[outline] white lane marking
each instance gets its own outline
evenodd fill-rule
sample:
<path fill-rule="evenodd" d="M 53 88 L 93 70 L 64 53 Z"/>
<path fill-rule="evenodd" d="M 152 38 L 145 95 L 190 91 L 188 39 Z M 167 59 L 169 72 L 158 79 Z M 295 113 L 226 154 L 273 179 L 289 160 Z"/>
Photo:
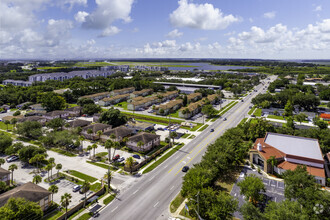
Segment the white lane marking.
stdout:
<path fill-rule="evenodd" d="M 135 194 L 140 190 L 135 190 L 137 191 L 133 192 L 133 194 Z"/>
<path fill-rule="evenodd" d="M 169 189 L 171 190 L 175 187 L 173 186 Z"/>
<path fill-rule="evenodd" d="M 148 180 L 149 181 L 153 180 L 155 176 L 152 177 Z"/>
<path fill-rule="evenodd" d="M 156 207 L 158 205 L 159 201 L 153 206 Z"/>
<path fill-rule="evenodd" d="M 111 211 L 112 212 L 114 212 L 118 207 L 118 206 Z"/>
<path fill-rule="evenodd" d="M 167 168 L 169 166 L 167 165 L 163 168 Z"/>

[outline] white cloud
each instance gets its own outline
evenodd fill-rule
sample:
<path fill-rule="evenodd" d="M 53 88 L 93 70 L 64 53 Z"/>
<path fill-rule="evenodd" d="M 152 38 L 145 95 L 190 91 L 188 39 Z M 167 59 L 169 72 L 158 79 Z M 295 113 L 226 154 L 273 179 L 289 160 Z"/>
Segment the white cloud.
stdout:
<path fill-rule="evenodd" d="M 170 23 L 176 27 L 187 27 L 199 29 L 208 30 L 224 29 L 233 23 L 238 22 L 240 19 L 232 15 L 224 15 L 220 9 L 216 8 L 211 4 L 208 3 L 202 4 L 189 3 L 188 0 L 178 0 L 179 7 L 170 14 Z"/>
<path fill-rule="evenodd" d="M 139 32 L 139 28 L 135 27 L 132 31 L 134 33 L 135 33 Z"/>
<path fill-rule="evenodd" d="M 263 17 L 264 15 L 264 18 L 272 19 L 275 18 L 276 14 L 276 12 L 274 11 L 270 12 L 268 12 L 264 13 Z"/>
<path fill-rule="evenodd" d="M 328 33 L 330 33 L 330 19 L 326 19 L 324 20 L 320 23 L 318 23 L 319 28 L 321 32 Z"/>
<path fill-rule="evenodd" d="M 117 34 L 121 31 L 118 27 L 114 26 L 110 26 L 110 27 L 104 29 L 104 30 L 100 36 L 99 34 L 99 37 L 103 37 L 112 36 Z"/>
<path fill-rule="evenodd" d="M 134 1 L 135 0 L 96 0 L 95 3 L 96 1 L 97 8 L 85 18 L 85 22 L 81 25 L 85 28 L 92 29 L 104 29 L 110 27 L 111 24 L 116 20 L 122 20 L 125 22 L 129 22 L 132 20 L 130 16 L 132 5 Z"/>
<path fill-rule="evenodd" d="M 180 37 L 184 34 L 183 33 L 178 31 L 178 29 L 174 29 L 173 31 L 169 32 L 166 36 L 170 38 L 175 38 Z"/>
<path fill-rule="evenodd" d="M 45 41 L 47 42 L 48 46 L 54 46 L 58 45 L 63 41 L 71 36 L 71 32 L 70 32 L 73 27 L 73 25 L 72 21 L 66 20 L 58 20 L 50 19 L 48 22 L 47 31 L 45 34 Z"/>
<path fill-rule="evenodd" d="M 89 14 L 89 13 L 84 11 L 81 11 L 77 12 L 74 16 L 74 17 L 76 21 L 81 23 L 84 22 L 85 22 L 86 18 Z"/>
<path fill-rule="evenodd" d="M 322 7 L 323 6 L 319 5 L 315 7 L 314 11 L 322 11 Z"/>
<path fill-rule="evenodd" d="M 57 0 L 57 3 L 63 8 L 68 8 L 70 10 L 76 5 L 81 6 L 85 6 L 86 8 L 87 4 L 87 0 Z"/>

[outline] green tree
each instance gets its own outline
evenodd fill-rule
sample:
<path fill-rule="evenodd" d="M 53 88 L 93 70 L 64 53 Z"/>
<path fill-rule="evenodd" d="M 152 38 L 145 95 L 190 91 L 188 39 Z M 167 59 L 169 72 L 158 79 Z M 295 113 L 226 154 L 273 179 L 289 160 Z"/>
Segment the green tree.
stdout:
<path fill-rule="evenodd" d="M 55 158 L 52 157 L 48 159 L 48 161 L 51 166 L 51 171 L 50 169 L 51 173 L 51 177 L 52 175 L 52 170 L 55 166 L 56 165 L 55 162 Z"/>
<path fill-rule="evenodd" d="M 36 121 L 28 121 L 21 123 L 17 125 L 17 132 L 18 134 L 27 138 L 38 139 L 41 135 L 42 137 L 42 127 L 40 123 Z"/>
<path fill-rule="evenodd" d="M 208 116 L 206 117 L 212 117 L 216 115 L 217 113 L 216 109 L 210 104 L 208 105 L 204 105 L 202 108 L 202 113 L 206 115 Z"/>
<path fill-rule="evenodd" d="M 20 142 L 16 142 L 5 150 L 5 154 L 10 155 L 14 155 L 18 154 L 19 151 L 23 148 L 24 148 L 24 145 Z"/>
<path fill-rule="evenodd" d="M 87 145 L 87 150 L 89 153 L 90 155 L 90 151 L 93 149 L 91 145 L 89 145 L 88 147 Z"/>
<path fill-rule="evenodd" d="M 65 220 L 67 217 L 67 209 L 69 205 L 71 202 L 71 198 L 72 198 L 71 194 L 67 193 L 65 193 L 65 194 L 61 196 L 61 206 L 64 207 L 65 207 L 66 213 Z"/>
<path fill-rule="evenodd" d="M 108 169 L 108 170 L 104 177 L 107 181 L 108 189 L 108 193 L 110 193 L 111 185 L 112 174 L 110 169 Z"/>
<path fill-rule="evenodd" d="M 8 187 L 6 183 L 7 182 L 1 181 L 0 182 L 0 192 L 6 191 Z"/>
<path fill-rule="evenodd" d="M 174 146 L 174 140 L 177 136 L 178 138 L 178 136 L 177 132 L 173 131 L 175 132 L 171 132 L 170 137 L 171 139 L 172 137 L 172 146 Z"/>
<path fill-rule="evenodd" d="M 59 172 L 62 168 L 62 164 L 58 163 L 55 168 L 57 171 L 57 177 L 59 174 Z"/>
<path fill-rule="evenodd" d="M 98 149 L 98 145 L 94 143 L 92 146 L 94 158 L 95 158 L 95 151 L 97 147 Z"/>
<path fill-rule="evenodd" d="M 39 169 L 41 168 L 40 163 L 41 162 L 44 160 L 45 160 L 45 155 L 41 154 L 37 154 L 29 160 L 29 163 L 32 164 L 36 163 L 37 164 L 37 168 Z"/>
<path fill-rule="evenodd" d="M 289 116 L 293 116 L 293 109 L 294 109 L 291 101 L 289 99 L 287 103 L 287 105 L 286 103 L 284 110 L 284 114 L 282 115 L 289 117 Z"/>
<path fill-rule="evenodd" d="M 87 192 L 90 188 L 91 185 L 89 181 L 85 180 L 83 184 L 82 185 L 82 192 L 86 193 L 85 194 L 84 205 L 85 208 L 85 204 L 87 196 Z"/>
<path fill-rule="evenodd" d="M 14 126 L 12 127 L 16 128 L 16 125 L 18 121 L 17 118 L 12 118 L 10 121 L 10 123 Z"/>
<path fill-rule="evenodd" d="M 295 116 L 295 118 L 299 123 L 300 121 L 300 125 L 303 121 L 305 121 L 308 116 L 307 115 L 303 113 L 299 113 L 299 114 Z"/>
<path fill-rule="evenodd" d="M 28 145 L 30 146 L 26 146 L 18 151 L 20 160 L 24 162 L 29 162 L 30 164 L 30 159 L 34 157 L 36 155 L 41 154 L 45 156 L 45 157 L 47 156 L 46 151 L 46 149 L 42 147 L 32 146 L 34 145 Z"/>
<path fill-rule="evenodd" d="M 48 177 L 48 182 L 49 180 L 49 175 L 51 168 L 52 170 L 52 165 L 51 164 L 47 164 L 44 169 L 47 171 Z"/>
<path fill-rule="evenodd" d="M 241 192 L 241 194 L 245 195 L 247 201 L 251 201 L 253 205 L 255 205 L 263 199 L 263 194 L 260 192 L 265 192 L 265 187 L 261 179 L 257 177 L 254 175 L 249 175 L 251 176 L 246 176 L 245 179 L 237 184 L 240 188 Z"/>
<path fill-rule="evenodd" d="M 41 104 L 48 112 L 51 111 L 64 109 L 66 105 L 66 102 L 64 98 L 60 96 L 55 93 L 51 92 L 49 92 L 42 95 L 41 96 L 39 100 L 41 103 Z"/>
<path fill-rule="evenodd" d="M 126 159 L 126 161 L 125 165 L 130 169 L 130 173 L 132 174 L 132 170 L 134 163 L 134 159 L 131 157 L 130 157 Z"/>
<path fill-rule="evenodd" d="M 49 190 L 52 194 L 52 204 L 53 202 L 53 195 L 57 193 L 58 193 L 58 188 L 59 190 L 58 185 L 57 187 L 54 183 L 54 185 L 52 185 L 48 188 L 48 192 Z"/>
<path fill-rule="evenodd" d="M 32 182 L 35 184 L 40 184 L 38 183 L 42 182 L 42 177 L 39 175 L 35 175 L 33 178 Z"/>
<path fill-rule="evenodd" d="M 65 123 L 65 120 L 61 118 L 56 118 L 51 120 L 45 125 L 50 128 L 51 128 L 55 131 L 59 130 L 63 130 L 62 129 Z"/>
<path fill-rule="evenodd" d="M 4 153 L 6 149 L 12 145 L 12 140 L 11 136 L 3 132 L 0 132 L 0 152 L 3 153 Z"/>
<path fill-rule="evenodd" d="M 13 197 L 8 200 L 6 204 L 0 208 L 0 219 L 8 220 L 11 219 L 25 219 L 29 216 L 33 216 L 34 219 L 41 219 L 43 215 L 43 211 L 42 211 L 40 206 L 37 203 L 29 201 L 23 198 L 17 198 Z"/>
<path fill-rule="evenodd" d="M 0 159 L 0 168 L 4 163 L 5 165 L 5 159 L 1 158 Z"/>
<path fill-rule="evenodd" d="M 12 172 L 11 177 L 11 183 L 13 184 L 14 183 L 13 180 L 13 176 L 14 170 L 17 170 L 18 168 L 16 164 L 11 164 L 8 169 L 8 170 Z"/>
<path fill-rule="evenodd" d="M 286 123 L 286 127 L 291 129 L 294 130 L 295 128 L 294 121 L 292 116 L 290 116 L 286 118 L 287 122 Z"/>
<path fill-rule="evenodd" d="M 142 152 L 142 146 L 144 146 L 144 142 L 143 141 L 139 141 L 137 144 L 137 146 L 140 152 L 141 150 Z"/>
<path fill-rule="evenodd" d="M 100 129 L 99 131 L 97 131 L 98 138 L 100 139 L 100 138 L 103 133 Z"/>
<path fill-rule="evenodd" d="M 112 140 L 108 139 L 107 141 L 106 139 L 105 145 L 105 149 L 109 150 L 108 151 L 108 160 L 110 164 L 111 158 L 111 148 L 115 147 L 114 146 L 114 142 Z"/>
<path fill-rule="evenodd" d="M 19 111 L 14 111 L 16 112 L 12 115 L 14 116 L 18 116 L 22 113 Z"/>
<path fill-rule="evenodd" d="M 304 219 L 310 219 L 309 217 L 301 207 L 299 203 L 295 201 L 285 200 L 283 201 L 278 203 L 274 202 L 270 202 L 267 206 L 264 213 L 264 217 L 266 220 L 281 219 L 299 220 Z"/>
<path fill-rule="evenodd" d="M 275 156 L 269 156 L 271 157 L 267 160 L 267 164 L 270 164 L 271 165 L 272 175 L 274 171 L 274 168 L 277 164 L 278 161 L 276 160 Z"/>
<path fill-rule="evenodd" d="M 263 215 L 259 209 L 251 203 L 249 202 L 245 202 L 240 208 L 240 212 L 242 215 L 244 220 L 260 220 L 264 219 L 263 216 Z"/>
<path fill-rule="evenodd" d="M 95 104 L 87 104 L 83 106 L 83 108 L 82 112 L 85 114 L 89 115 L 93 115 L 93 114 L 101 112 L 101 110 L 102 110 L 100 106 Z"/>
<path fill-rule="evenodd" d="M 5 120 L 4 123 L 5 124 L 7 128 L 6 129 L 8 132 L 8 126 L 10 123 L 10 121 L 9 120 Z"/>
<path fill-rule="evenodd" d="M 127 121 L 127 117 L 117 109 L 115 109 L 112 107 L 107 111 L 102 113 L 99 120 L 101 124 L 102 123 L 111 125 L 114 127 L 116 127 L 125 124 Z"/>

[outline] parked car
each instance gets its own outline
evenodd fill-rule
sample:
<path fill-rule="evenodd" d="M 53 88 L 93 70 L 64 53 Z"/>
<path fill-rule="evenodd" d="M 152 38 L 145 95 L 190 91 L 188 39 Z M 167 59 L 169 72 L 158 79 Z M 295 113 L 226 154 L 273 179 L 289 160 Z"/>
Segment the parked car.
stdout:
<path fill-rule="evenodd" d="M 73 188 L 73 192 L 76 192 L 80 190 L 81 189 L 81 185 L 75 185 Z"/>
<path fill-rule="evenodd" d="M 157 128 L 157 130 L 159 130 L 163 131 L 165 130 L 161 127 Z"/>
<path fill-rule="evenodd" d="M 120 158 L 120 154 L 119 156 L 118 154 L 114 156 L 113 159 L 115 161 L 119 159 Z"/>
<path fill-rule="evenodd" d="M 122 157 L 118 159 L 117 162 L 122 162 L 126 159 L 123 157 Z"/>
<path fill-rule="evenodd" d="M 185 166 L 182 168 L 182 172 L 187 172 L 189 170 L 189 166 Z"/>
<path fill-rule="evenodd" d="M 134 157 L 132 158 L 140 159 L 140 156 L 136 154 L 132 156 Z"/>
<path fill-rule="evenodd" d="M 19 157 L 15 155 L 9 157 L 5 160 L 8 162 L 12 162 L 15 161 L 19 159 Z"/>
<path fill-rule="evenodd" d="M 214 132 L 214 129 L 211 129 L 210 132 Z"/>
<path fill-rule="evenodd" d="M 224 118 L 223 117 L 223 121 L 226 121 L 228 119 Z"/>
<path fill-rule="evenodd" d="M 241 101 L 242 102 L 244 102 L 243 98 Z"/>

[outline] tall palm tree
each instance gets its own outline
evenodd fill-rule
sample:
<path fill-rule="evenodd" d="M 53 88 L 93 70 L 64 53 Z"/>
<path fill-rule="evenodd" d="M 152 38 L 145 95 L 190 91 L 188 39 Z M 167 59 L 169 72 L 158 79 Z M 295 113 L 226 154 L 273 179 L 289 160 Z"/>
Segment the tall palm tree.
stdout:
<path fill-rule="evenodd" d="M 72 198 L 71 194 L 67 193 L 65 193 L 65 194 L 61 196 L 61 206 L 64 207 L 65 207 L 66 211 L 65 219 L 67 219 L 67 209 L 69 205 L 71 202 L 71 198 Z"/>
<path fill-rule="evenodd" d="M 276 166 L 278 161 L 276 160 L 275 156 L 270 156 L 270 157 L 267 161 L 267 163 L 271 165 L 272 169 L 272 175 L 274 171 L 274 166 Z"/>
<path fill-rule="evenodd" d="M 33 181 L 32 182 L 36 184 L 40 184 L 38 183 L 42 182 L 42 177 L 39 175 L 37 175 L 33 177 Z"/>
<path fill-rule="evenodd" d="M 48 182 L 49 180 L 49 173 L 52 168 L 52 165 L 51 164 L 47 164 L 45 168 L 46 172 L 47 170 L 48 176 Z"/>
<path fill-rule="evenodd" d="M 53 202 L 53 194 L 59 193 L 58 192 L 58 188 L 59 190 L 58 186 L 54 185 L 52 185 L 48 188 L 48 192 L 49 190 L 52 194 L 52 204 Z"/>
<path fill-rule="evenodd" d="M 81 135 L 80 137 L 79 135 L 80 146 L 81 144 L 82 154 L 83 152 L 83 142 L 85 139 L 85 137 Z"/>
<path fill-rule="evenodd" d="M 110 187 L 112 176 L 112 174 L 110 169 L 109 168 L 107 172 L 104 176 L 104 179 L 107 179 L 108 189 L 108 193 L 110 193 L 111 185 Z"/>
<path fill-rule="evenodd" d="M 126 166 L 130 168 L 130 172 L 132 175 L 132 168 L 134 163 L 134 159 L 131 157 L 130 157 L 126 159 Z"/>
<path fill-rule="evenodd" d="M 142 151 L 142 146 L 144 146 L 144 142 L 143 141 L 139 141 L 137 144 L 137 146 L 139 150 L 139 152 Z"/>
<path fill-rule="evenodd" d="M 97 132 L 98 137 L 100 140 L 100 136 L 104 133 L 100 130 L 98 131 Z"/>
<path fill-rule="evenodd" d="M 114 142 L 112 140 L 108 139 L 105 143 L 105 149 L 109 150 L 108 151 L 108 158 L 110 164 L 111 158 L 111 148 L 115 147 L 114 146 Z"/>
<path fill-rule="evenodd" d="M 87 145 L 87 151 L 89 152 L 89 156 L 90 154 L 91 149 L 92 151 L 92 146 L 90 144 L 88 147 Z M 90 157 L 91 157 L 92 156 L 90 156 Z"/>
<path fill-rule="evenodd" d="M 31 163 L 35 163 L 37 164 L 37 168 L 39 171 L 39 162 L 43 161 L 45 159 L 45 155 L 39 154 L 36 155 L 32 158 L 29 160 L 30 165 Z"/>
<path fill-rule="evenodd" d="M 1 165 L 5 164 L 5 159 L 1 158 L 0 159 L 0 168 L 1 166 Z"/>
<path fill-rule="evenodd" d="M 52 157 L 48 159 L 48 161 L 51 166 L 51 177 L 52 175 L 52 170 L 55 166 L 55 158 Z"/>
<path fill-rule="evenodd" d="M 15 164 L 11 164 L 8 169 L 8 170 L 12 172 L 12 179 L 11 177 L 12 180 L 11 181 L 13 185 L 13 176 L 14 170 L 18 169 L 17 165 Z"/>
<path fill-rule="evenodd" d="M 94 159 L 95 157 L 95 149 L 98 148 L 98 145 L 94 143 L 93 146 L 92 144 Z"/>
<path fill-rule="evenodd" d="M 82 185 L 82 189 L 85 194 L 84 205 L 85 208 L 86 196 L 87 198 L 87 192 L 90 188 L 91 185 L 89 181 L 85 180 L 83 184 Z"/>
<path fill-rule="evenodd" d="M 110 137 L 114 143 L 116 140 L 115 141 L 116 137 L 116 136 L 113 132 L 110 136 Z"/>
<path fill-rule="evenodd" d="M 120 149 L 120 143 L 116 141 L 114 143 L 114 151 L 113 156 L 115 156 L 115 153 L 116 149 Z"/>
<path fill-rule="evenodd" d="M 62 164 L 58 163 L 56 166 L 57 174 L 58 177 L 59 172 L 62 168 Z"/>

